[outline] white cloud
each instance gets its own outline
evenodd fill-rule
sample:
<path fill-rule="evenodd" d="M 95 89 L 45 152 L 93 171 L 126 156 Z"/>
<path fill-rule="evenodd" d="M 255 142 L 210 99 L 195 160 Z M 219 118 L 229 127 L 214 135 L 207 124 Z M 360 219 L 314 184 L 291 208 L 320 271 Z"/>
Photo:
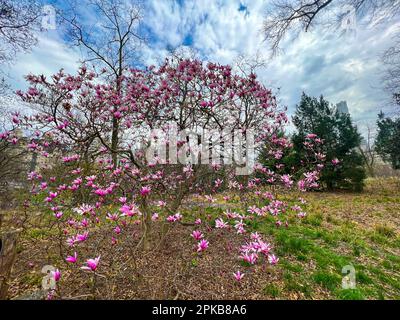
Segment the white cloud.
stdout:
<path fill-rule="evenodd" d="M 383 51 L 390 45 L 393 36 L 399 29 L 400 23 L 382 24 L 372 27 L 360 23 L 355 37 L 339 36 L 340 31 L 330 29 L 325 31 L 317 27 L 312 32 L 304 33 L 294 42 L 285 41 L 285 52 L 269 62 L 267 67 L 259 72 L 259 77 L 265 84 L 274 88 L 281 88 L 279 96 L 281 103 L 289 107 L 289 113 L 293 112 L 303 90 L 309 94 L 317 96 L 323 94 L 332 104 L 346 99 L 353 118 L 357 121 L 374 121 L 387 96 L 381 88 L 381 64 L 379 58 Z M 150 31 L 150 43 L 141 49 L 142 59 L 145 64 L 159 64 L 168 54 L 168 49 L 182 46 L 190 37 L 191 46 L 198 51 L 205 59 L 231 65 L 239 54 L 253 55 L 260 52 L 269 55 L 261 30 L 265 11 L 266 0 L 234 1 L 230 0 L 202 1 L 189 0 L 183 1 L 168 1 L 148 0 L 145 4 L 144 26 Z M 76 68 L 79 57 L 79 52 L 63 45 L 62 37 L 56 33 L 41 36 L 39 46 L 30 54 L 19 56 L 17 62 L 11 69 L 15 87 L 23 85 L 22 76 L 30 72 L 50 74 L 62 67 L 71 72 Z M 248 8 L 239 12 L 241 4 Z"/>
<path fill-rule="evenodd" d="M 398 24 L 383 24 L 368 28 L 360 22 L 355 36 L 340 36 L 341 30 L 323 30 L 317 27 L 312 32 L 302 33 L 298 39 L 293 42 L 285 41 L 285 53 L 270 61 L 266 69 L 260 71 L 259 75 L 265 84 L 280 88 L 280 101 L 289 107 L 289 113 L 293 112 L 303 90 L 312 95 L 323 95 L 334 104 L 342 100 L 347 100 L 352 117 L 357 121 L 369 118 L 374 119 L 384 103 L 386 95 L 381 89 L 380 72 L 381 65 L 379 59 L 385 48 L 389 46 L 393 35 L 398 29 Z M 158 38 L 157 46 L 164 45 L 179 46 L 183 42 L 186 35 L 191 32 L 194 47 L 207 59 L 224 63 L 232 64 L 239 54 L 253 55 L 257 52 L 264 52 L 268 57 L 267 46 L 261 31 L 264 14 L 265 0 L 246 1 L 187 1 L 181 6 L 172 1 L 161 2 L 152 0 L 149 5 L 145 22 Z M 247 7 L 246 12 L 238 10 L 241 3 Z M 167 52 L 158 52 L 160 57 L 164 57 Z"/>
<path fill-rule="evenodd" d="M 10 83 L 14 89 L 21 89 L 26 87 L 24 76 L 30 73 L 37 74 L 42 74 L 49 76 L 57 72 L 59 69 L 64 68 L 66 72 L 75 72 L 79 64 L 80 55 L 76 48 L 72 48 L 65 45 L 65 44 L 56 32 L 49 31 L 38 35 L 38 45 L 34 47 L 30 53 L 20 53 L 16 58 L 14 63 L 10 66 L 5 66 L 2 71 L 8 74 Z"/>

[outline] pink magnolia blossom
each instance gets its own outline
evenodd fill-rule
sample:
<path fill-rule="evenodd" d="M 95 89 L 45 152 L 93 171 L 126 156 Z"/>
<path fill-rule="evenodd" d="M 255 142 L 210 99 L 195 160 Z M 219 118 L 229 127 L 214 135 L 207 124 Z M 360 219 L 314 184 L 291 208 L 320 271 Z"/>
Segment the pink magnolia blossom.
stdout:
<path fill-rule="evenodd" d="M 146 196 L 149 194 L 150 194 L 151 190 L 150 186 L 145 186 L 141 188 L 140 192 L 141 196 L 145 197 Z"/>
<path fill-rule="evenodd" d="M 246 262 L 253 265 L 254 264 L 256 263 L 258 259 L 258 255 L 257 254 L 253 252 L 254 253 L 242 253 L 241 258 Z"/>
<path fill-rule="evenodd" d="M 76 237 L 76 241 L 79 242 L 83 242 L 87 240 L 88 238 L 89 233 L 87 232 L 82 233 L 84 234 L 77 234 Z"/>
<path fill-rule="evenodd" d="M 208 248 L 209 244 L 209 242 L 207 240 L 203 239 L 201 240 L 200 240 L 197 246 L 197 252 L 201 252 L 206 250 Z"/>
<path fill-rule="evenodd" d="M 250 234 L 250 238 L 253 240 L 260 240 L 261 238 L 261 236 L 257 233 L 259 232 L 255 232 Z"/>
<path fill-rule="evenodd" d="M 121 228 L 118 226 L 117 225 L 114 229 L 114 231 L 117 235 L 121 233 Z"/>
<path fill-rule="evenodd" d="M 96 257 L 98 258 L 92 259 L 88 259 L 86 262 L 86 266 L 82 266 L 81 269 L 95 272 L 99 264 L 100 258 L 100 256 Z"/>
<path fill-rule="evenodd" d="M 195 240 L 199 240 L 203 238 L 205 236 L 200 232 L 202 231 L 194 230 L 191 235 Z"/>
<path fill-rule="evenodd" d="M 223 221 L 223 220 L 224 219 L 220 218 L 215 221 L 216 225 L 216 228 L 220 228 L 221 229 L 226 228 L 228 227 L 228 223 Z"/>
<path fill-rule="evenodd" d="M 300 211 L 302 212 L 300 212 L 296 215 L 300 218 L 304 218 L 306 216 L 306 212 Z"/>
<path fill-rule="evenodd" d="M 175 222 L 176 220 L 176 219 L 175 215 L 170 215 L 165 219 L 169 222 Z"/>
<path fill-rule="evenodd" d="M 233 274 L 233 275 L 236 281 L 241 281 L 244 276 L 244 274 L 239 271 L 238 271 L 234 273 Z"/>
<path fill-rule="evenodd" d="M 97 189 L 93 192 L 97 195 L 101 197 L 103 197 L 109 194 L 109 190 L 107 189 Z"/>
<path fill-rule="evenodd" d="M 76 252 L 73 252 L 75 253 L 71 256 L 68 256 L 66 259 L 67 262 L 71 263 L 75 263 L 77 262 L 77 258 L 78 256 Z"/>
<path fill-rule="evenodd" d="M 52 275 L 54 280 L 57 282 L 61 279 L 61 272 L 57 269 L 54 271 L 52 271 Z"/>
<path fill-rule="evenodd" d="M 166 202 L 164 201 L 160 201 L 162 200 L 158 201 L 157 205 L 160 207 L 165 207 L 166 206 Z"/>
<path fill-rule="evenodd" d="M 278 258 L 273 254 L 269 255 L 268 256 L 268 262 L 272 265 L 274 265 L 278 263 L 279 259 L 280 258 Z"/>
<path fill-rule="evenodd" d="M 62 215 L 63 217 L 63 212 L 59 211 L 58 211 L 54 213 L 54 215 L 57 219 L 61 219 Z"/>

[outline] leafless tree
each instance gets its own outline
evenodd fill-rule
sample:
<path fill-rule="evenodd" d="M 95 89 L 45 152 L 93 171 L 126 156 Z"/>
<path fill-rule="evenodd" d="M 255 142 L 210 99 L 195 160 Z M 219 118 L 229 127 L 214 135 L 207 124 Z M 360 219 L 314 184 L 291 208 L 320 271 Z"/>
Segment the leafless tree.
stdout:
<path fill-rule="evenodd" d="M 353 13 L 358 17 L 362 16 L 370 23 L 377 23 L 381 21 L 386 21 L 396 16 L 400 11 L 400 0 L 274 0 L 268 5 L 263 28 L 267 42 L 269 41 L 271 49 L 274 54 L 279 51 L 281 42 L 289 31 L 293 31 L 296 36 L 302 31 L 307 32 L 315 26 L 322 23 L 330 25 L 341 25 L 348 16 Z"/>
<path fill-rule="evenodd" d="M 12 60 L 18 52 L 24 51 L 28 51 L 32 46 L 36 44 L 37 40 L 34 32 L 37 31 L 41 28 L 40 24 L 42 15 L 41 7 L 35 1 L 25 0 L 20 0 L 16 1 L 12 0 L 0 0 L 0 64 Z"/>
<path fill-rule="evenodd" d="M 120 85 L 122 76 L 125 70 L 133 64 L 133 59 L 137 58 L 137 48 L 144 40 L 137 31 L 140 22 L 142 18 L 141 13 L 141 7 L 136 3 L 129 3 L 123 0 L 88 0 L 89 8 L 94 16 L 92 21 L 87 17 L 82 17 L 79 13 L 79 6 L 73 5 L 70 10 L 61 13 L 62 20 L 67 24 L 69 40 L 72 44 L 84 49 L 87 54 L 87 58 L 83 62 L 93 62 L 105 69 L 107 76 L 113 77 L 117 86 L 118 94 L 123 89 Z M 111 144 L 112 150 L 117 150 L 119 142 L 119 120 L 115 117 L 113 117 Z M 113 158 L 114 166 L 117 162 L 117 152 L 113 152 Z"/>
<path fill-rule="evenodd" d="M 375 131 L 371 125 L 367 123 L 366 127 L 367 131 L 366 137 L 363 140 L 362 144 L 358 147 L 360 153 L 364 160 L 368 173 L 369 176 L 374 177 L 375 175 L 375 169 L 374 171 L 375 162 L 377 158 L 377 154 L 375 148 L 375 135 L 376 137 Z"/>
<path fill-rule="evenodd" d="M 16 186 L 23 183 L 24 175 L 26 171 L 28 158 L 26 156 L 26 152 L 22 146 L 13 144 L 12 142 L 6 139 L 1 139 L 0 142 L 0 209 L 6 203 L 8 202 L 8 192 L 11 186 Z M 7 124 L 12 121 L 7 120 L 11 117 L 4 100 L 0 106 L 0 132 L 4 132 L 7 130 L 14 133 L 15 128 L 9 128 Z M 22 139 L 23 139 L 21 134 L 15 133 Z"/>
<path fill-rule="evenodd" d="M 267 64 L 267 61 L 260 51 L 257 51 L 254 55 L 248 56 L 249 55 L 240 54 L 235 60 L 234 64 L 235 68 L 237 68 L 239 72 L 240 73 L 244 75 L 256 74 L 258 70 L 265 68 Z"/>
<path fill-rule="evenodd" d="M 36 32 L 41 29 L 40 25 L 42 14 L 41 8 L 35 1 L 25 0 L 20 0 L 16 1 L 10 0 L 0 0 L 0 65 L 13 61 L 18 52 L 28 52 L 37 42 Z M 4 95 L 8 91 L 9 87 L 5 79 L 5 75 L 0 69 L 0 95 Z"/>
<path fill-rule="evenodd" d="M 385 67 L 385 74 L 383 80 L 385 88 L 389 93 L 393 99 L 393 101 L 396 105 L 400 106 L 400 35 L 398 35 L 395 40 L 395 44 L 387 50 L 385 52 L 382 59 Z"/>

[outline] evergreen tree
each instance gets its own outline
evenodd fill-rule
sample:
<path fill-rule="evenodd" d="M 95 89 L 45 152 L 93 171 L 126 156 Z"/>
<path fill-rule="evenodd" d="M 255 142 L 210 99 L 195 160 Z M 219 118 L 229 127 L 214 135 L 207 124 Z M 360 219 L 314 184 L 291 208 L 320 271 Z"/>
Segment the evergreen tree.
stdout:
<path fill-rule="evenodd" d="M 400 118 L 394 119 L 386 118 L 382 112 L 378 116 L 377 124 L 378 128 L 378 134 L 376 140 L 376 149 L 377 153 L 381 156 L 383 160 L 390 163 L 393 169 L 400 169 Z"/>
<path fill-rule="evenodd" d="M 361 143 L 361 136 L 358 132 L 357 127 L 353 124 L 349 114 L 339 112 L 324 99 L 322 95 L 319 99 L 305 95 L 303 92 L 299 105 L 296 106 L 296 110 L 293 121 L 298 131 L 293 135 L 293 141 L 296 152 L 295 162 L 301 163 L 302 156 L 305 152 L 303 144 L 307 135 L 312 133 L 324 140 L 324 151 L 326 155 L 326 164 L 322 172 L 321 179 L 322 184 L 329 189 L 340 188 L 351 189 L 357 191 L 362 190 L 363 186 L 363 181 L 366 176 L 362 157 L 356 149 Z M 335 160 L 339 160 L 338 164 Z"/>

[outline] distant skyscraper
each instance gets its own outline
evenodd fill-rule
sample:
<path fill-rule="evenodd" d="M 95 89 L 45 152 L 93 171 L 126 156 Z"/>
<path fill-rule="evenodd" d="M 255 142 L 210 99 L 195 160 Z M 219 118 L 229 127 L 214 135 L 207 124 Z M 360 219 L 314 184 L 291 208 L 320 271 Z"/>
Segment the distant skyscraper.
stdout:
<path fill-rule="evenodd" d="M 345 113 L 349 114 L 349 110 L 347 104 L 347 102 L 345 101 L 340 101 L 340 102 L 336 104 L 337 111 L 340 113 Z"/>

